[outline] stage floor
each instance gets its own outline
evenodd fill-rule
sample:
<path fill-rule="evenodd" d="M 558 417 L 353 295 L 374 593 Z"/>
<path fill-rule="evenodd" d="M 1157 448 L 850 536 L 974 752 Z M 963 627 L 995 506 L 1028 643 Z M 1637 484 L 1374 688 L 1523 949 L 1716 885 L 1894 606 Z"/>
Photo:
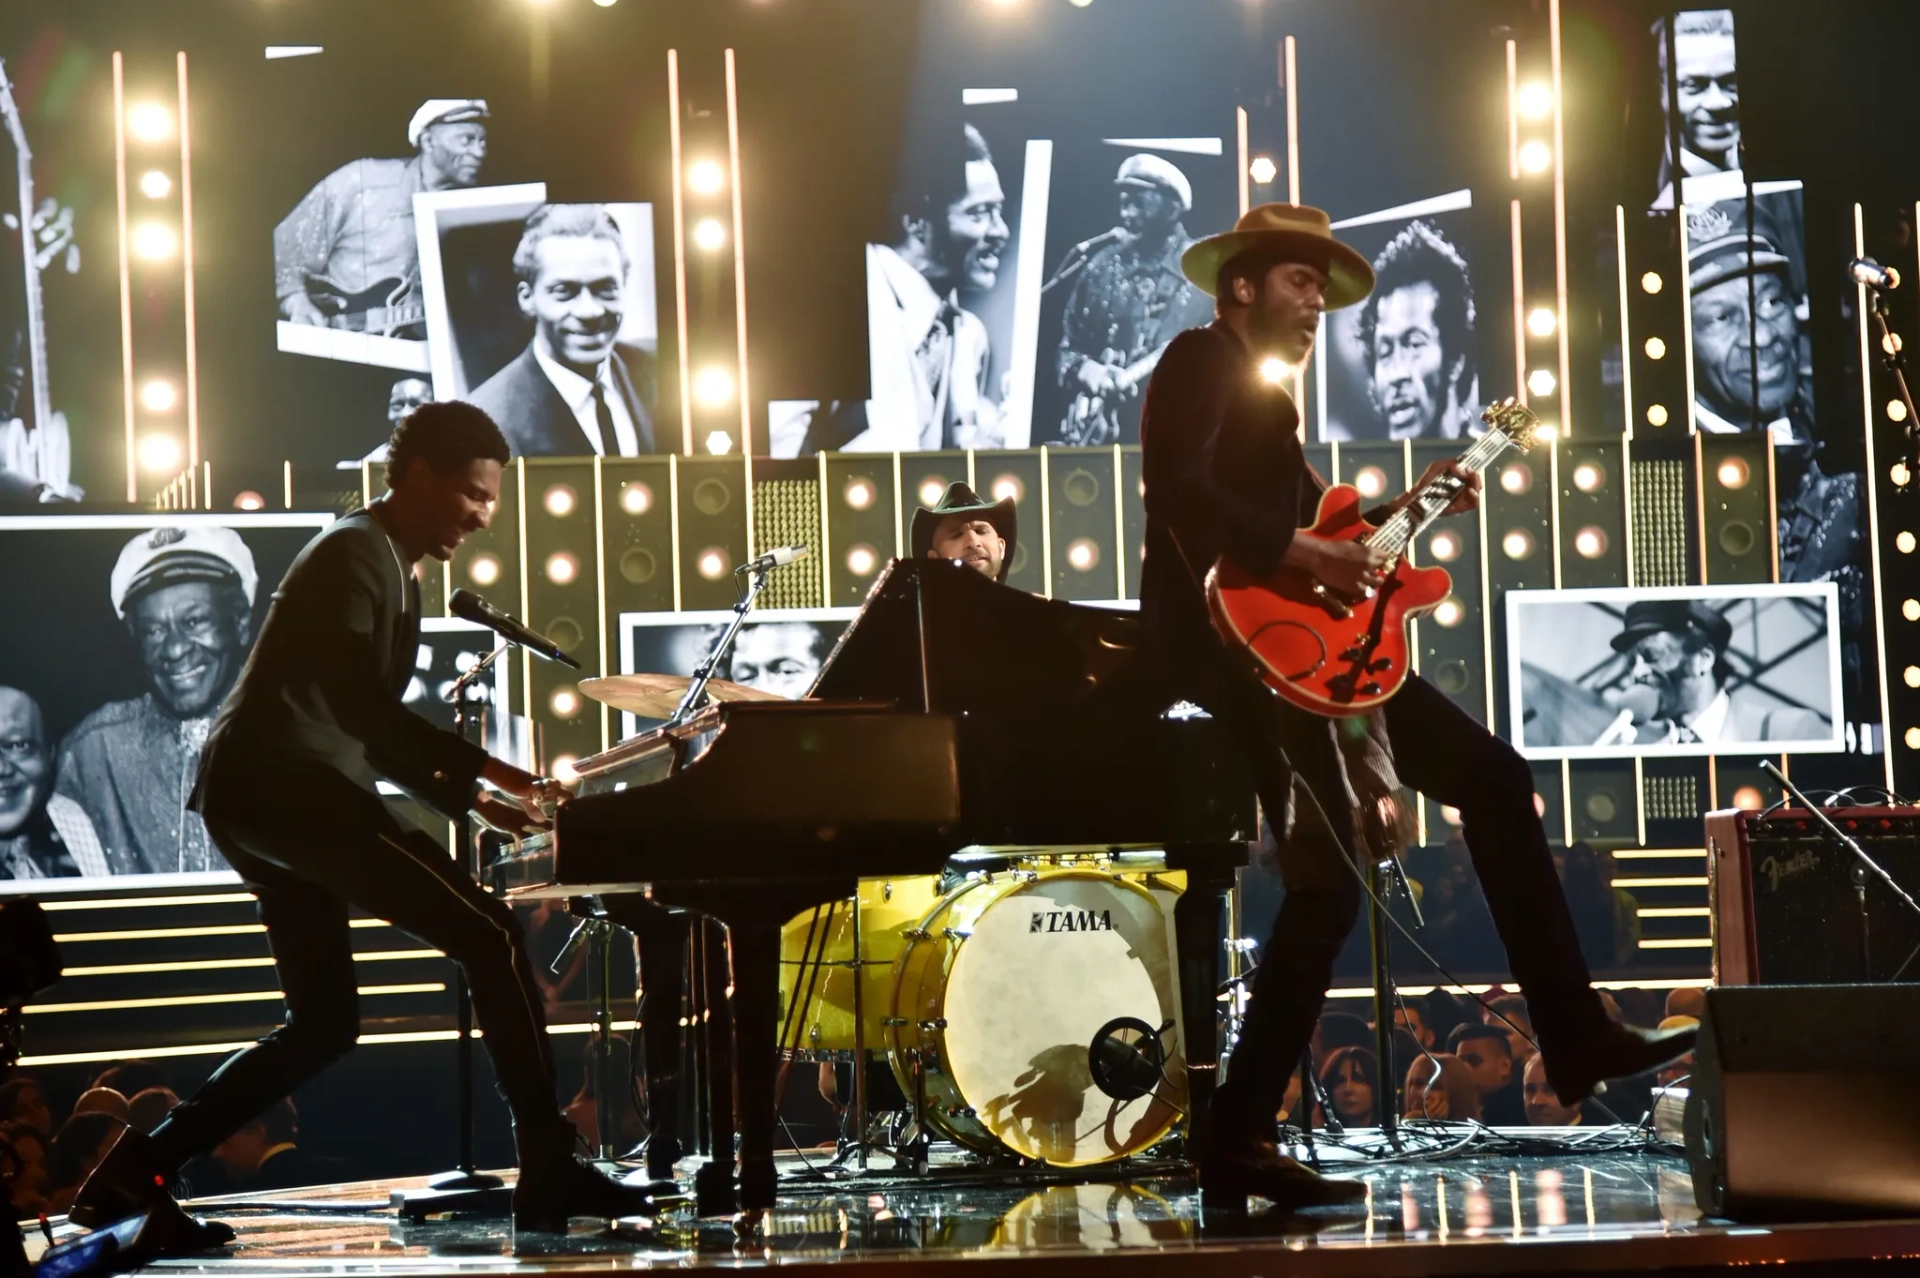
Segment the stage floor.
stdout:
<path fill-rule="evenodd" d="M 1528 1129 L 1523 1140 L 1484 1140 L 1440 1160 L 1351 1163 L 1372 1190 L 1368 1203 L 1350 1210 L 1203 1217 L 1190 1180 L 1160 1175 L 1048 1185 L 1049 1171 L 997 1171 L 1000 1184 L 984 1183 L 978 1170 L 939 1166 L 924 1180 L 875 1174 L 839 1184 L 814 1180 L 796 1156 L 784 1156 L 782 1201 L 753 1231 L 727 1219 L 699 1220 L 688 1205 L 607 1231 L 582 1220 L 569 1235 L 514 1238 L 505 1220 L 463 1219 L 407 1223 L 386 1205 L 389 1189 L 418 1182 L 372 1182 L 206 1202 L 195 1210 L 234 1225 L 239 1240 L 225 1255 L 163 1262 L 153 1272 L 267 1275 L 438 1275 L 603 1272 L 648 1267 L 879 1265 L 1003 1262 L 1047 1265 L 1049 1274 L 1098 1265 L 1102 1274 L 1375 1275 L 1679 1272 L 1731 1264 L 1782 1264 L 1795 1273 L 1904 1273 L 1920 1253 L 1920 1220 L 1736 1227 L 1699 1218 L 1684 1161 L 1604 1131 Z M 1548 1155 L 1537 1141 L 1550 1134 L 1585 1143 Z M 29 1237 L 30 1255 L 45 1247 L 36 1229 Z"/>

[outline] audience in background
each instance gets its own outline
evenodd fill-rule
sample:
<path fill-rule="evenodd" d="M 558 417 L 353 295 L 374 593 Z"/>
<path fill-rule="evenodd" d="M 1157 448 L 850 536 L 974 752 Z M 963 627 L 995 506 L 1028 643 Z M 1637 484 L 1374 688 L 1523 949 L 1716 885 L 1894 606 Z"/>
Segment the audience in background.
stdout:
<path fill-rule="evenodd" d="M 1679 1016 L 1690 1017 L 1698 1021 L 1704 1017 L 1706 1008 L 1706 991 L 1699 987 L 1683 987 L 1668 991 L 1665 1003 L 1665 1017 Z"/>
<path fill-rule="evenodd" d="M 1342 1124 L 1352 1126 L 1374 1126 L 1376 1121 L 1376 1098 L 1379 1086 L 1378 1065 L 1373 1053 L 1362 1046 L 1342 1046 L 1331 1052 L 1321 1070 L 1319 1080 L 1334 1113 Z"/>
<path fill-rule="evenodd" d="M 66 1121 L 54 1137 L 48 1151 L 48 1214 L 65 1214 L 80 1186 L 126 1127 L 124 1120 L 109 1113 L 95 1111 L 75 1114 Z"/>
<path fill-rule="evenodd" d="M 52 1114 L 44 1092 L 39 1083 L 29 1077 L 21 1076 L 0 1084 L 0 1122 L 18 1122 L 23 1123 L 43 1133 L 51 1131 L 53 1127 Z"/>
<path fill-rule="evenodd" d="M 171 1086 L 168 1077 L 158 1066 L 145 1060 L 131 1059 L 116 1064 L 100 1072 L 89 1086 L 110 1088 L 129 1098 L 149 1088 Z"/>
<path fill-rule="evenodd" d="M 1435 1037 L 1436 1044 L 1447 1042 L 1455 1028 L 1466 1023 L 1478 1023 L 1481 1017 L 1480 1007 L 1470 998 L 1463 998 L 1436 986 L 1420 999 L 1427 1022 Z"/>
<path fill-rule="evenodd" d="M 74 1116 L 93 1113 L 109 1114 L 124 1125 L 130 1123 L 128 1098 L 113 1087 L 95 1086 L 82 1093 L 75 1102 L 72 1112 Z"/>
<path fill-rule="evenodd" d="M 1489 1006 L 1498 1016 L 1488 1016 L 1487 1022 L 1507 1034 L 1513 1057 L 1517 1062 L 1533 1052 L 1532 1042 L 1533 1028 L 1524 997 L 1518 994 L 1505 994 L 1490 1000 Z"/>
<path fill-rule="evenodd" d="M 1406 1071 L 1403 1092 L 1403 1115 L 1411 1120 L 1421 1118 L 1456 1121 L 1478 1120 L 1482 1117 L 1479 1093 L 1465 1064 L 1450 1054 L 1428 1053 L 1414 1060 Z"/>
<path fill-rule="evenodd" d="M 1403 1029 L 1415 1039 L 1422 1048 L 1431 1049 L 1436 1045 L 1436 1037 L 1426 1018 L 1424 1006 L 1420 1002 L 1403 999 L 1397 1002 L 1394 1011 L 1394 1026 Z"/>
<path fill-rule="evenodd" d="M 149 1087 L 132 1096 L 128 1101 L 129 1125 L 143 1132 L 151 1133 L 179 1102 L 179 1096 L 170 1088 L 163 1085 Z"/>
<path fill-rule="evenodd" d="M 1522 1080 L 1527 1123 L 1534 1126 L 1598 1125 L 1611 1121 L 1603 1116 L 1590 1114 L 1591 1103 L 1573 1107 L 1563 1105 L 1547 1080 L 1541 1060 L 1537 1055 L 1527 1062 Z"/>
<path fill-rule="evenodd" d="M 345 1179 L 348 1171 L 344 1160 L 310 1154 L 298 1146 L 298 1114 L 292 1099 L 284 1097 L 264 1113 L 214 1147 L 211 1157 L 221 1166 L 231 1190 L 247 1192 L 325 1184 Z"/>
<path fill-rule="evenodd" d="M 1330 1059 L 1332 1053 L 1343 1047 L 1363 1047 L 1371 1050 L 1374 1041 L 1372 1029 L 1362 1017 L 1343 1012 L 1328 1011 L 1323 1013 L 1317 1024 L 1315 1037 L 1312 1044 L 1315 1059 L 1324 1063 Z"/>
<path fill-rule="evenodd" d="M 1656 1084 L 1663 1087 L 1679 1083 L 1691 1075 L 1695 1054 L 1689 1053 L 1656 1072 Z M 1686 1015 L 1671 1015 L 1661 1021 L 1659 1027 L 1662 1031 L 1687 1027 L 1698 1028 L 1699 1022 L 1695 1017 Z"/>
<path fill-rule="evenodd" d="M 1447 1041 L 1448 1051 L 1465 1065 L 1479 1094 L 1483 1121 L 1496 1126 L 1524 1126 L 1527 1121 L 1519 1078 L 1508 1037 L 1501 1029 L 1483 1024 L 1462 1024 L 1455 1027 Z"/>
<path fill-rule="evenodd" d="M 9 1197 L 15 1220 L 30 1219 L 47 1210 L 46 1193 L 48 1177 L 48 1137 L 41 1129 L 16 1121 L 0 1125 L 0 1136 L 14 1152 L 14 1157 L 6 1166 Z"/>

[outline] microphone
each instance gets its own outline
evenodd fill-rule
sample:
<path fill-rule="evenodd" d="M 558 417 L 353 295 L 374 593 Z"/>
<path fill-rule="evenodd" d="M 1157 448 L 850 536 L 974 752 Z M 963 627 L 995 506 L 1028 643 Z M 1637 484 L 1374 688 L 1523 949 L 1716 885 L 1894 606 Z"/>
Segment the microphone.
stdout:
<path fill-rule="evenodd" d="M 1896 269 L 1882 265 L 1870 257 L 1856 257 L 1851 260 L 1849 266 L 1849 276 L 1857 283 L 1876 290 L 1889 291 L 1897 288 L 1902 280 Z"/>
<path fill-rule="evenodd" d="M 1127 238 L 1131 235 L 1124 227 L 1116 226 L 1101 234 L 1076 244 L 1068 253 L 1068 258 L 1081 256 L 1115 241 Z"/>
<path fill-rule="evenodd" d="M 510 643 L 518 645 L 546 659 L 579 670 L 581 665 L 549 640 L 513 617 L 499 611 L 481 597 L 464 588 L 453 592 L 449 600 L 449 610 L 454 616 L 485 626 Z"/>
<path fill-rule="evenodd" d="M 742 565 L 735 570 L 736 574 L 767 572 L 778 567 L 787 565 L 809 556 L 810 552 L 809 547 L 801 544 L 774 548 Z"/>
<path fill-rule="evenodd" d="M 1123 1017 L 1113 1019 L 1098 1029 L 1088 1047 L 1090 1076 L 1096 1087 L 1110 1098 L 1125 1103 L 1151 1095 L 1164 1082 L 1168 1053 L 1162 1037 L 1172 1026 L 1171 1020 L 1157 1029 L 1139 1018 Z"/>

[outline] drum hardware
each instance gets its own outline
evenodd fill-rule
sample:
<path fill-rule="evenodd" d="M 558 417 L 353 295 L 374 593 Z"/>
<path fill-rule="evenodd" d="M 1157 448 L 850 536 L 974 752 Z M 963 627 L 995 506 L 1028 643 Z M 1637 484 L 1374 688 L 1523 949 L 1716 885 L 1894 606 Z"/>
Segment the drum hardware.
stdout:
<path fill-rule="evenodd" d="M 972 935 L 971 930 L 967 930 L 950 928 L 944 928 L 943 935 L 950 940 L 962 940 L 966 939 Z"/>

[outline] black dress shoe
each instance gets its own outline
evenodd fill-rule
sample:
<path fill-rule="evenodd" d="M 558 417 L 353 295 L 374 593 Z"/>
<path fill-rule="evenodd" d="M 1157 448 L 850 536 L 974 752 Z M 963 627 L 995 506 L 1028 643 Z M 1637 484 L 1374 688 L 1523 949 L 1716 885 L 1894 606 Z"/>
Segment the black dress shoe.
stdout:
<path fill-rule="evenodd" d="M 1697 1031 L 1693 1026 L 1664 1031 L 1649 1030 L 1610 1021 L 1603 1027 L 1574 1042 L 1543 1052 L 1546 1077 L 1563 1106 L 1577 1106 L 1592 1095 L 1598 1082 L 1641 1074 L 1655 1069 L 1694 1050 Z"/>
<path fill-rule="evenodd" d="M 1283 1208 L 1347 1205 L 1366 1200 L 1369 1186 L 1358 1180 L 1325 1177 L 1281 1153 L 1275 1141 L 1259 1141 L 1227 1145 L 1202 1157 L 1199 1176 L 1203 1209 L 1245 1212 L 1248 1195 L 1260 1196 Z"/>
<path fill-rule="evenodd" d="M 603 1220 L 656 1214 L 657 1205 L 645 1186 L 632 1186 L 612 1179 L 575 1156 L 576 1136 L 572 1126 L 563 1122 L 549 1129 L 516 1131 L 521 1165 L 512 1200 L 515 1231 L 565 1233 L 570 1217 L 588 1217 Z"/>
<path fill-rule="evenodd" d="M 67 1215 L 70 1223 L 96 1230 L 139 1215 L 149 1217 L 139 1234 L 143 1253 L 155 1256 L 186 1256 L 225 1246 L 234 1240 L 234 1231 L 223 1223 L 202 1221 L 186 1213 L 165 1190 L 169 1170 L 162 1166 L 146 1134 L 130 1128 L 123 1132 L 77 1193 Z"/>

